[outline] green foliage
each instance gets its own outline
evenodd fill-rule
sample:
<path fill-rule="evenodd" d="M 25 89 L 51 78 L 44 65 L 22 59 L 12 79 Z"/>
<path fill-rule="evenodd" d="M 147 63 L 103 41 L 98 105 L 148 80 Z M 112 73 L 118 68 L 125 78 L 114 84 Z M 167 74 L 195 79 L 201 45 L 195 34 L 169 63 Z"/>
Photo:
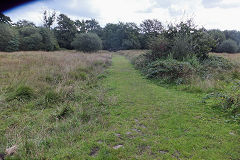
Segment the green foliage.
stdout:
<path fill-rule="evenodd" d="M 12 90 L 11 92 L 7 93 L 6 97 L 6 101 L 11 101 L 15 99 L 20 101 L 31 100 L 34 96 L 34 90 L 31 88 L 27 86 L 23 85 L 19 85 L 17 88 Z"/>
<path fill-rule="evenodd" d="M 74 21 L 73 21 L 65 15 L 64 14 L 60 14 L 57 18 L 57 23 L 58 25 L 54 28 L 56 37 L 58 41 L 59 45 L 61 48 L 72 49 L 71 43 L 73 40 L 77 31 L 75 24 L 74 26 Z"/>
<path fill-rule="evenodd" d="M 150 20 L 152 19 L 147 19 L 143 21 L 140 25 L 141 31 L 149 36 L 154 36 L 154 37 L 158 36 L 162 31 L 163 33 L 164 28 L 161 22 L 156 19 Z"/>
<path fill-rule="evenodd" d="M 146 76 L 149 78 L 165 78 L 169 80 L 171 82 L 183 83 L 188 80 L 191 77 L 195 70 L 191 65 L 190 63 L 186 62 L 181 62 L 174 59 L 169 58 L 165 60 L 158 60 L 153 62 L 148 65 L 144 72 L 146 72 Z"/>
<path fill-rule="evenodd" d="M 64 119 L 73 114 L 74 111 L 73 110 L 72 106 L 68 105 L 64 105 L 64 106 L 58 109 L 51 117 L 51 119 L 56 120 L 56 119 L 59 120 Z"/>
<path fill-rule="evenodd" d="M 164 58 L 168 56 L 169 52 L 169 46 L 170 48 L 168 40 L 162 36 L 157 36 L 159 37 L 152 38 L 150 42 L 150 45 L 149 45 L 152 52 L 150 52 L 150 55 L 148 54 L 149 59 L 155 60 L 160 58 Z"/>
<path fill-rule="evenodd" d="M 149 56 L 152 56 L 152 60 L 155 60 L 159 58 L 165 58 L 171 55 L 174 59 L 181 60 L 181 61 L 189 57 L 193 57 L 194 56 L 198 57 L 199 60 L 208 58 L 208 54 L 212 47 L 214 47 L 214 41 L 206 31 L 205 29 L 197 29 L 195 25 L 193 24 L 191 20 L 190 20 L 186 22 L 180 22 L 179 24 L 173 25 L 169 25 L 167 30 L 164 30 L 162 34 L 152 39 L 149 46 L 152 51 L 151 55 Z"/>
<path fill-rule="evenodd" d="M 51 51 L 57 50 L 59 49 L 59 45 L 55 36 L 52 30 L 51 30 L 47 28 L 40 27 L 39 29 L 39 33 L 40 33 L 42 37 L 42 41 L 41 44 L 42 44 L 41 48 L 42 50 Z"/>
<path fill-rule="evenodd" d="M 11 26 L 7 24 L 1 23 L 0 24 L 0 51 L 18 51 L 19 47 L 19 37 L 17 32 L 16 29 L 15 29 Z"/>
<path fill-rule="evenodd" d="M 213 47 L 212 50 L 213 52 L 217 52 L 217 49 L 221 43 L 225 40 L 226 40 L 226 38 L 224 32 L 221 31 L 216 29 L 211 29 L 213 30 L 209 30 L 208 32 L 212 38 L 216 41 L 216 47 Z"/>
<path fill-rule="evenodd" d="M 217 49 L 218 52 L 235 53 L 238 51 L 238 46 L 236 42 L 230 39 L 227 40 L 224 40 L 219 46 Z"/>
<path fill-rule="evenodd" d="M 225 35 L 226 39 L 230 39 L 234 41 L 239 45 L 240 43 L 240 32 L 235 30 L 226 30 L 223 32 Z"/>
<path fill-rule="evenodd" d="M 181 35 L 183 34 L 180 34 L 176 35 L 173 39 L 171 51 L 171 55 L 172 55 L 174 59 L 181 60 L 185 59 L 183 58 L 192 57 L 190 56 L 194 55 L 194 51 L 193 46 L 191 42 L 192 41 L 191 36 Z"/>
<path fill-rule="evenodd" d="M 179 24 L 175 25 L 170 25 L 168 29 L 164 32 L 164 36 L 168 39 L 172 48 L 170 48 L 170 52 L 173 56 L 175 59 L 182 60 L 187 57 L 196 56 L 200 59 L 206 59 L 208 56 L 209 51 L 215 46 L 214 41 L 206 31 L 205 29 L 197 29 L 195 25 L 193 24 L 192 20 L 189 20 L 185 22 L 180 22 Z"/>
<path fill-rule="evenodd" d="M 204 60 L 205 61 L 201 61 L 201 66 L 202 64 L 204 68 L 212 68 L 216 70 L 216 69 L 221 70 L 231 70 L 234 66 L 230 61 L 222 57 L 214 56 L 209 56 L 209 58 Z"/>
<path fill-rule="evenodd" d="M 37 28 L 37 27 L 28 26 L 24 26 L 24 27 L 19 28 L 20 40 L 20 50 L 40 50 L 51 51 L 59 49 L 59 46 L 53 32 L 50 29 L 41 27 Z"/>
<path fill-rule="evenodd" d="M 204 99 L 213 99 L 214 101 L 215 106 L 220 108 L 226 113 L 230 116 L 231 116 L 233 120 L 238 122 L 239 124 L 240 122 L 240 82 L 238 81 L 232 84 L 230 88 L 225 88 L 225 90 L 220 92 L 217 92 L 207 95 L 208 96 Z"/>
<path fill-rule="evenodd" d="M 15 28 L 29 27 L 36 27 L 36 26 L 33 22 L 25 20 L 20 20 L 15 24 L 13 24 L 17 27 Z"/>
<path fill-rule="evenodd" d="M 101 40 L 96 34 L 92 33 L 84 33 L 80 34 L 77 34 L 72 43 L 71 44 L 74 48 L 74 49 L 85 52 L 94 52 L 99 50 L 102 49 L 102 42 Z"/>
<path fill-rule="evenodd" d="M 56 92 L 52 90 L 51 90 L 47 92 L 46 92 L 44 97 L 45 103 L 46 104 L 55 104 L 59 102 L 61 100 L 61 96 Z"/>
<path fill-rule="evenodd" d="M 39 32 L 38 28 L 29 26 L 25 27 L 23 27 L 19 29 L 20 39 L 20 44 L 19 49 L 24 51 L 33 50 L 40 50 L 42 46 L 42 41 L 43 37 L 42 36 Z"/>
<path fill-rule="evenodd" d="M 81 20 L 76 20 L 74 23 L 78 31 L 78 32 L 82 33 L 86 33 L 90 32 L 95 33 L 99 35 L 101 34 L 102 29 L 98 22 L 94 19 L 90 19 L 92 20 L 85 20 L 79 21 Z"/>
<path fill-rule="evenodd" d="M 115 24 L 108 24 L 104 27 L 101 38 L 103 39 L 103 43 L 104 49 L 111 50 L 116 50 L 133 49 L 137 49 L 141 48 L 141 45 L 139 39 L 139 29 L 136 24 L 132 23 L 124 23 L 126 24 L 119 22 L 121 23 Z"/>
<path fill-rule="evenodd" d="M 159 21 L 156 19 L 150 20 L 152 19 L 147 19 L 143 21 L 140 25 L 140 30 L 142 34 L 139 36 L 139 40 L 141 44 L 141 48 L 144 49 L 152 49 L 152 44 L 150 43 L 154 42 L 151 40 L 154 39 L 158 37 L 164 30 L 163 24 Z"/>

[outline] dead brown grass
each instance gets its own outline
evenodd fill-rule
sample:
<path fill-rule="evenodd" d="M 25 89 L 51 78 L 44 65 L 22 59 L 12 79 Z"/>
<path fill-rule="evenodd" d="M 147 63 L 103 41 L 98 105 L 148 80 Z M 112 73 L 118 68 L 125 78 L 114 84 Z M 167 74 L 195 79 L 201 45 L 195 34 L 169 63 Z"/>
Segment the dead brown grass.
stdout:
<path fill-rule="evenodd" d="M 231 54 L 227 53 L 209 53 L 212 55 L 220 56 L 230 60 L 233 62 L 238 63 L 240 64 L 240 53 Z"/>
<path fill-rule="evenodd" d="M 133 58 L 138 56 L 142 54 L 144 54 L 148 52 L 148 50 L 122 50 L 121 52 L 121 50 L 117 52 L 118 54 L 123 55 L 129 58 L 129 59 L 133 59 Z"/>
<path fill-rule="evenodd" d="M 10 53 L 0 52 L 0 88 L 4 86 L 12 85 L 20 82 L 21 81 L 37 88 L 44 86 L 43 82 L 43 78 L 49 75 L 56 75 L 61 76 L 62 82 L 56 85 L 61 85 L 61 83 L 64 83 L 70 78 L 68 73 L 73 71 L 77 68 L 87 68 L 94 67 L 93 72 L 98 73 L 104 68 L 97 66 L 93 66 L 98 63 L 105 64 L 110 63 L 111 56 L 108 52 L 104 52 L 89 54 L 85 54 L 80 52 L 72 51 L 60 51 L 52 52 L 32 51 L 27 52 L 16 52 Z"/>

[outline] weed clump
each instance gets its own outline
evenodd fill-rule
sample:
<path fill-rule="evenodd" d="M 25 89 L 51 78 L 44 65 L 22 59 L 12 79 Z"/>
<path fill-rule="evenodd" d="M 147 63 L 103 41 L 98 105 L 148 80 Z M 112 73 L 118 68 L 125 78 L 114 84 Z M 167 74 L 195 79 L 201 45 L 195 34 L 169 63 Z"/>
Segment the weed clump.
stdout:
<path fill-rule="evenodd" d="M 19 101 L 23 101 L 30 100 L 33 98 L 34 98 L 34 91 L 31 87 L 23 85 L 20 85 L 20 86 L 16 88 L 16 89 L 11 92 L 7 94 L 6 101 L 11 101 L 15 99 Z"/>
<path fill-rule="evenodd" d="M 74 111 L 72 107 L 68 105 L 64 105 L 64 106 L 60 108 L 52 114 L 50 119 L 53 120 L 57 120 L 55 119 L 60 120 L 61 120 L 66 118 L 71 115 Z"/>
<path fill-rule="evenodd" d="M 61 99 L 60 95 L 56 92 L 51 90 L 49 91 L 45 94 L 45 95 L 44 99 L 46 104 L 54 104 L 58 103 Z"/>
<path fill-rule="evenodd" d="M 212 99 L 214 104 L 217 108 L 220 108 L 224 112 L 230 116 L 231 116 L 232 119 L 237 122 L 240 123 L 240 81 L 237 81 L 232 84 L 230 88 L 225 88 L 225 90 L 218 92 L 212 93 L 207 95 L 205 99 Z"/>
<path fill-rule="evenodd" d="M 87 80 L 88 75 L 91 71 L 90 68 L 79 68 L 71 72 L 69 72 L 69 75 L 72 79 L 77 80 L 84 80 L 82 81 Z"/>

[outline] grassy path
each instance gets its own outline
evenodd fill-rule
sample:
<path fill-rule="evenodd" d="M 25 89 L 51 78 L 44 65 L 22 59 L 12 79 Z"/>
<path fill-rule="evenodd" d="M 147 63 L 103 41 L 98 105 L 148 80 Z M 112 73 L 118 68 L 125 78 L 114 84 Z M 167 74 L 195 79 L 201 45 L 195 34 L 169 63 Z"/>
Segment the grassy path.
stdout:
<path fill-rule="evenodd" d="M 137 72 L 125 57 L 121 56 L 114 56 L 113 61 L 113 66 L 109 69 L 110 73 L 105 83 L 112 89 L 111 94 L 115 95 L 118 101 L 117 105 L 112 108 L 108 117 L 109 124 L 108 128 L 98 132 L 94 138 L 99 143 L 100 147 L 96 158 L 105 159 L 212 159 L 240 159 L 240 138 L 236 131 L 237 125 L 224 123 L 224 119 L 220 117 L 207 107 L 200 103 L 201 99 L 197 95 L 165 88 L 158 86 L 147 80 Z"/>

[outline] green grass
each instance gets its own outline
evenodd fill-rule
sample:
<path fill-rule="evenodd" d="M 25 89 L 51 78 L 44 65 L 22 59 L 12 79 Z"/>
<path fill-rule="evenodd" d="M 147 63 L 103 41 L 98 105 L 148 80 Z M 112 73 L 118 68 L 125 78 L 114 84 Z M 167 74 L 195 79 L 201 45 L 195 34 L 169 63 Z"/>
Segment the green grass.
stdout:
<path fill-rule="evenodd" d="M 225 123 L 225 119 L 213 111 L 210 107 L 200 103 L 202 95 L 183 92 L 172 89 L 168 89 L 158 86 L 150 81 L 143 78 L 139 72 L 135 70 L 128 60 L 121 56 L 115 56 L 113 59 L 113 65 L 110 70 L 110 74 L 106 80 L 107 86 L 112 88 L 111 93 L 117 96 L 118 104 L 111 109 L 110 114 L 108 118 L 109 122 L 109 127 L 103 132 L 95 137 L 96 141 L 103 141 L 104 151 L 109 154 L 104 154 L 105 158 L 114 159 L 239 159 L 240 155 L 240 147 L 239 143 L 240 137 L 236 130 L 240 127 L 236 124 L 229 124 Z M 110 148 L 119 144 L 123 146 L 116 150 Z M 99 153 L 99 158 L 102 156 Z M 105 151 L 107 147 L 108 152 Z M 100 152 L 102 151 L 100 146 Z"/>
<path fill-rule="evenodd" d="M 20 134 L 26 136 L 21 138 L 24 143 L 20 147 L 18 154 L 10 159 L 18 159 L 18 157 L 25 159 L 58 159 L 100 159 L 104 160 L 111 159 L 209 159 L 233 159 L 237 160 L 240 156 L 240 137 L 238 132 L 239 126 L 233 123 L 225 123 L 225 119 L 218 113 L 211 109 L 211 107 L 201 103 L 203 95 L 190 93 L 169 88 L 162 87 L 151 81 L 144 78 L 139 71 L 135 70 L 128 60 L 122 56 L 114 56 L 112 60 L 112 65 L 98 83 L 103 83 L 96 86 L 84 88 L 80 82 L 77 86 L 76 93 L 77 96 L 74 103 L 67 103 L 56 108 L 48 108 L 44 110 L 31 110 L 32 105 L 31 101 L 26 108 L 15 109 L 16 113 L 10 113 L 14 108 L 8 111 L 7 110 L 2 113 L 6 123 L 0 121 L 0 126 L 4 126 L 15 133 L 7 135 L 10 144 L 12 136 Z M 14 125 L 27 125 L 19 130 L 15 130 Z M 12 124 L 9 128 L 6 124 Z M 0 129 L 0 133 L 6 131 Z M 7 118 L 8 114 L 12 117 Z M 0 137 L 5 140 L 6 138 Z"/>

